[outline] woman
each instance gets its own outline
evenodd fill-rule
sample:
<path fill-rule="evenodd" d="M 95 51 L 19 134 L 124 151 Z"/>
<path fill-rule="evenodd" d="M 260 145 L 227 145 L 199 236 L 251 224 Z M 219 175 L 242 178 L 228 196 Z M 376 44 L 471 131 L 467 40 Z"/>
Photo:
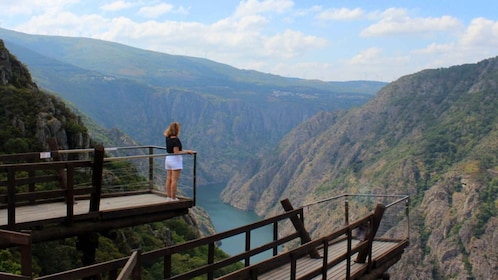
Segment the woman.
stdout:
<path fill-rule="evenodd" d="M 182 150 L 182 146 L 181 142 L 179 138 L 180 130 L 180 124 L 177 122 L 172 122 L 167 129 L 163 133 L 166 139 L 166 149 L 168 153 L 173 155 L 167 155 L 165 161 L 165 167 L 167 171 L 166 186 L 167 197 L 172 200 L 178 200 L 176 197 L 178 179 L 180 175 L 181 171 L 183 167 L 183 161 L 182 154 L 192 154 L 196 152 L 189 150 Z"/>

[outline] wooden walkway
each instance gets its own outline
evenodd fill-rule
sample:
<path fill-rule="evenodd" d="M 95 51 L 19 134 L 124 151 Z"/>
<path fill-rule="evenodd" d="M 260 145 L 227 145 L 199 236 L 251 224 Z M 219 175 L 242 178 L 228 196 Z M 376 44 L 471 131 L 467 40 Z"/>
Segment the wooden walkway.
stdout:
<path fill-rule="evenodd" d="M 386 258 L 391 252 L 395 252 L 406 245 L 401 241 L 373 241 L 372 258 L 375 266 L 386 260 Z M 296 279 L 299 279 L 314 270 L 319 269 L 323 266 L 323 259 L 312 258 L 307 254 L 296 261 Z M 291 279 L 291 264 L 288 263 L 279 267 L 275 267 L 274 269 L 259 276 L 258 279 L 265 280 L 287 279 Z M 326 279 L 346 279 L 347 262 L 345 259 L 326 271 Z M 340 256 L 346 253 L 347 244 L 347 240 L 342 241 L 328 246 L 328 260 L 332 260 L 340 258 Z M 368 269 L 368 263 L 356 263 L 355 261 L 357 254 L 351 256 L 350 270 L 351 278 L 352 280 L 364 274 Z M 357 240 L 352 240 L 352 246 L 355 246 L 360 242 Z M 322 275 L 311 278 L 312 279 L 322 279 Z M 319 255 L 323 256 L 323 249 L 319 249 Z"/>
<path fill-rule="evenodd" d="M 180 197 L 178 201 L 169 201 L 163 192 L 152 191 L 139 192 L 116 195 L 104 196 L 100 199 L 100 211 L 90 211 L 90 198 L 78 200 L 72 206 L 73 215 L 68 219 L 68 205 L 64 202 L 39 203 L 32 205 L 17 206 L 15 213 L 15 231 L 30 230 L 33 242 L 40 242 L 76 236 L 94 232 L 105 231 L 160 221 L 187 214 L 189 210 L 194 204 L 192 199 Z M 12 230 L 12 226 L 8 225 L 8 209 L 0 208 L 0 229 Z M 0 248 L 6 248 L 12 245 L 0 238 Z"/>
<path fill-rule="evenodd" d="M 168 200 L 165 196 L 157 192 L 152 192 L 133 195 L 101 198 L 99 217 L 107 217 L 120 212 L 130 215 L 129 211 L 134 208 L 136 213 L 140 209 L 146 211 L 151 208 L 157 209 L 164 208 L 171 210 L 179 207 L 183 209 L 183 205 L 191 199 L 181 199 L 177 201 Z M 50 203 L 21 206 L 16 208 L 16 224 L 20 224 L 38 222 L 57 220 L 59 218 L 65 218 L 67 214 L 67 205 L 63 202 Z M 90 200 L 86 199 L 77 201 L 74 205 L 74 216 L 84 216 L 89 214 Z M 8 209 L 0 209 L 0 228 L 8 225 L 7 215 Z"/>

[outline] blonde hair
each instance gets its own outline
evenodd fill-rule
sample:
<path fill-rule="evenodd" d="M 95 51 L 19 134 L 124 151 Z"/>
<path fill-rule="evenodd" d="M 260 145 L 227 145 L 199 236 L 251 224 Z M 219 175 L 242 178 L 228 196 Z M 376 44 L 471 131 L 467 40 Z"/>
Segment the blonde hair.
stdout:
<path fill-rule="evenodd" d="M 165 130 L 163 133 L 165 137 L 176 136 L 178 136 L 180 132 L 180 124 L 177 122 L 172 122 Z"/>

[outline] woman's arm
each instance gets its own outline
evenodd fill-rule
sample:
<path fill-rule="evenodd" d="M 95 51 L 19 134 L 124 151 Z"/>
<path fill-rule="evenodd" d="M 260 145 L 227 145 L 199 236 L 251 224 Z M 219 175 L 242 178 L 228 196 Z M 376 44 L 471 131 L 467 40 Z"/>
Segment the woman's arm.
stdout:
<path fill-rule="evenodd" d="M 195 151 L 191 150 L 184 150 L 180 151 L 179 149 L 180 148 L 176 146 L 173 148 L 174 154 L 192 154 L 196 153 Z"/>

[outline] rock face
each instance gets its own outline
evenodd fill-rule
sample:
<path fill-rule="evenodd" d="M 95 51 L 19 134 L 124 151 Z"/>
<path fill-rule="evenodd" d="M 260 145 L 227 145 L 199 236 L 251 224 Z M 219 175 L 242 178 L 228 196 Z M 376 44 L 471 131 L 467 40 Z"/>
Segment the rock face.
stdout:
<path fill-rule="evenodd" d="M 492 58 L 479 63 L 425 71 L 404 77 L 382 89 L 375 98 L 362 107 L 342 114 L 330 113 L 319 114 L 290 132 L 280 144 L 275 155 L 250 163 L 232 179 L 223 194 L 223 200 L 242 209 L 253 210 L 262 215 L 281 211 L 278 201 L 287 198 L 296 206 L 346 193 L 407 194 L 411 197 L 410 224 L 410 246 L 399 263 L 392 267 L 391 275 L 396 279 L 494 279 L 498 273 L 497 225 L 498 221 L 498 178 L 496 174 L 498 163 L 498 66 L 498 58 Z M 317 234 L 325 233 L 331 217 L 320 212 L 309 212 L 306 219 Z M 264 205 L 276 205 L 269 208 Z"/>
<path fill-rule="evenodd" d="M 7 153 L 13 153 L 39 151 L 49 151 L 47 138 L 55 138 L 59 145 L 60 149 L 79 148 L 87 148 L 91 145 L 89 136 L 80 118 L 70 111 L 62 101 L 53 96 L 40 91 L 35 83 L 31 80 L 31 76 L 27 68 L 23 65 L 5 48 L 4 43 L 0 39 L 0 98 L 1 102 L 0 113 L 1 130 L 0 139 L 1 146 L 0 151 Z"/>

